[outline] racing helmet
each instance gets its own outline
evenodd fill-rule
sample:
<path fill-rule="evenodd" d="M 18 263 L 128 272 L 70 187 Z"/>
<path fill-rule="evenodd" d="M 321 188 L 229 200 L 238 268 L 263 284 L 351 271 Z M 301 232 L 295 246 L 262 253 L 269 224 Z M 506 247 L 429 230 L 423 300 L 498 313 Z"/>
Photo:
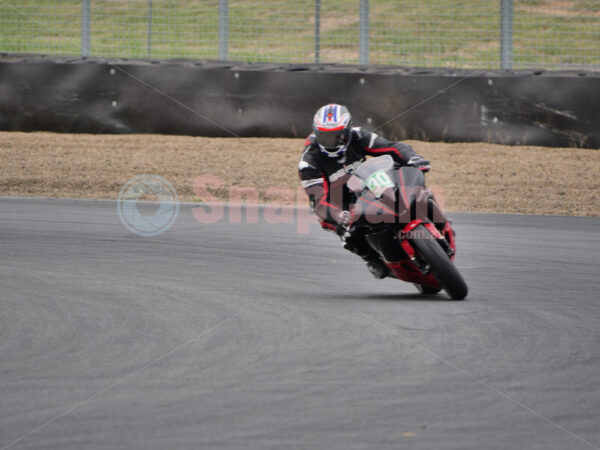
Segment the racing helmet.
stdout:
<path fill-rule="evenodd" d="M 343 156 L 346 151 L 351 139 L 351 130 L 352 124 L 350 112 L 346 107 L 338 104 L 329 104 L 320 108 L 316 113 L 313 120 L 313 130 L 318 144 L 321 151 L 326 155 L 333 158 Z"/>

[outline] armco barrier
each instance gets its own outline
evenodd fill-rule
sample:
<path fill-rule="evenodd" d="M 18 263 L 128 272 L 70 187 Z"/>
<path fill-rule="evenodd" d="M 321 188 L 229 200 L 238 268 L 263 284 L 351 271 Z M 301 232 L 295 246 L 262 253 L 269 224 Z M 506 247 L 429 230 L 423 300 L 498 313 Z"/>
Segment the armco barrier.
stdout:
<path fill-rule="evenodd" d="M 479 141 L 523 145 L 568 146 L 600 148 L 600 73 L 528 71 L 436 70 L 380 66 L 240 64 L 228 62 L 74 59 L 28 55 L 0 55 L 0 130 L 108 133 L 157 133 L 217 136 L 303 137 L 309 133 L 313 112 L 323 104 L 331 101 L 346 104 L 353 113 L 356 123 L 392 139 L 411 139 L 457 141 Z"/>

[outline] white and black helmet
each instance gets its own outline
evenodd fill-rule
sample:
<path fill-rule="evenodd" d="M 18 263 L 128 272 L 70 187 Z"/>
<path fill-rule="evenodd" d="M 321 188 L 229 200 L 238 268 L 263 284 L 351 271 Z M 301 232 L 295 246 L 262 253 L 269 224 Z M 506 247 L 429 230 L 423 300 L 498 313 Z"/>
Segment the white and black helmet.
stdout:
<path fill-rule="evenodd" d="M 313 130 L 315 134 L 316 140 L 322 152 L 330 157 L 340 157 L 344 155 L 351 139 L 351 132 L 352 124 L 350 112 L 346 107 L 338 104 L 329 104 L 320 108 L 316 113 L 313 120 Z"/>

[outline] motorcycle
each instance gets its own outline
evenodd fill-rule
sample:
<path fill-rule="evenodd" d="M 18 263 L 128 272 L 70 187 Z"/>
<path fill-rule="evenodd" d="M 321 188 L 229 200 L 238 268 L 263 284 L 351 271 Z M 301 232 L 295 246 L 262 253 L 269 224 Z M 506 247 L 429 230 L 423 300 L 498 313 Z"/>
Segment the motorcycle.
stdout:
<path fill-rule="evenodd" d="M 425 187 L 424 174 L 419 170 L 410 166 L 397 167 L 389 155 L 371 158 L 359 165 L 345 181 L 346 186 L 354 198 L 349 210 L 352 218 L 348 227 L 364 227 L 367 242 L 381 257 L 387 266 L 392 277 L 414 284 L 421 293 L 429 295 L 436 294 L 443 289 L 453 300 L 462 300 L 467 296 L 468 288 L 463 278 L 453 263 L 456 252 L 455 232 L 434 200 L 431 191 Z"/>

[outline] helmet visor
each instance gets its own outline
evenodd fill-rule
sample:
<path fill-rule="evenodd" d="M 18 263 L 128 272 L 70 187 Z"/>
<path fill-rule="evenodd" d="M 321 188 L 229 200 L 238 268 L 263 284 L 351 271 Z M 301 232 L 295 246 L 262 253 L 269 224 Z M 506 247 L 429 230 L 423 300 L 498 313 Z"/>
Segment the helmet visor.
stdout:
<path fill-rule="evenodd" d="M 323 131 L 317 130 L 316 135 L 317 140 L 320 145 L 329 151 L 336 151 L 344 147 L 348 144 L 349 133 L 349 129 L 346 128 L 341 130 L 333 130 Z"/>

